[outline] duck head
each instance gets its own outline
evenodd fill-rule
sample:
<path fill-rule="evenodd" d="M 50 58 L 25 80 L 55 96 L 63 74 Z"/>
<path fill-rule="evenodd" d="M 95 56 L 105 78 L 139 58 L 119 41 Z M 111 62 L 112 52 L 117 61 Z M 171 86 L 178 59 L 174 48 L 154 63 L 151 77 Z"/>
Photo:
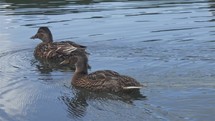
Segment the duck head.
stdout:
<path fill-rule="evenodd" d="M 53 40 L 51 32 L 48 27 L 40 27 L 35 35 L 30 38 L 32 39 L 36 39 L 37 38 L 41 40 L 46 43 L 54 42 L 53 41 Z"/>

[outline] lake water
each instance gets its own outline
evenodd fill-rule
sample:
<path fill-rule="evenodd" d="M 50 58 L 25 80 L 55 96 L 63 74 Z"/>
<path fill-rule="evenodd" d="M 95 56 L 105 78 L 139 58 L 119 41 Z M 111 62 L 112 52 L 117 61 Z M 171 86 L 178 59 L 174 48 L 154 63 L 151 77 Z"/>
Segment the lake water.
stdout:
<path fill-rule="evenodd" d="M 0 121 L 7 121 L 97 121 L 163 121 L 214 121 L 215 117 L 215 10 L 215 0 L 64 0 L 24 0 L 20 1 L 16 0 L 0 0 L 0 96 Z M 110 69 L 135 78 L 140 82 L 148 86 L 139 91 L 147 98 L 135 98 L 120 96 L 109 94 L 99 94 L 75 89 L 70 86 L 70 82 L 74 71 L 67 70 L 48 68 L 39 63 L 33 56 L 34 48 L 41 40 L 31 40 L 30 37 L 35 34 L 37 30 L 40 26 L 47 26 L 51 29 L 55 41 L 70 40 L 89 47 L 87 50 L 91 54 L 89 58 L 89 62 L 92 68 L 90 72 L 103 69 Z"/>

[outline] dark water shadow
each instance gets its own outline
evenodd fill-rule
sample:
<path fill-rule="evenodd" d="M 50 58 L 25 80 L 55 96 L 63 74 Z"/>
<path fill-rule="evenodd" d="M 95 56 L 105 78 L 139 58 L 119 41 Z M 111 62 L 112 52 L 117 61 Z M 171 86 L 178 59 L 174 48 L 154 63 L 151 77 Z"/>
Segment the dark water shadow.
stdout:
<path fill-rule="evenodd" d="M 65 1 L 59 0 L 6 0 L 3 2 L 10 3 L 11 5 L 11 7 L 8 7 L 12 9 L 17 8 L 37 8 L 35 7 L 43 8 L 47 8 L 49 7 L 54 8 L 70 4 L 75 4 L 80 5 L 82 4 L 87 5 L 95 2 L 92 0 L 63 0 Z"/>
<path fill-rule="evenodd" d="M 110 11 L 114 9 L 110 7 L 106 8 L 107 7 L 92 8 L 91 4 L 96 4 L 110 2 L 131 2 L 129 1 L 136 2 L 134 1 L 139 2 L 145 1 L 143 0 L 98 0 L 68 0 L 64 1 L 60 0 L 24 0 L 20 1 L 16 0 L 7 0 L 3 1 L 0 1 L 0 5 L 5 5 L 0 9 L 7 9 L 4 11 L 11 10 L 11 11 L 6 13 L 6 15 L 59 15 L 75 13 L 89 12 L 93 12 Z M 143 9 L 142 6 L 132 6 L 132 8 L 139 9 Z M 153 5 L 150 7 L 161 7 L 158 5 Z M 104 17 L 98 16 L 97 16 L 92 19 L 97 18 L 102 18 Z M 126 6 L 122 9 L 128 9 Z M 138 16 L 143 14 L 137 14 Z M 144 13 L 143 15 L 147 14 L 148 13 Z M 154 13 L 157 14 L 159 13 Z M 68 21 L 70 20 L 65 20 Z"/>
<path fill-rule="evenodd" d="M 5 0 L 4 2 L 13 4 L 13 6 L 19 6 L 23 8 L 29 8 L 37 6 L 37 7 L 46 8 L 48 6 L 56 7 L 64 5 L 72 4 L 79 5 L 87 5 L 95 3 L 110 2 L 120 2 L 137 1 L 142 1 L 140 0 L 63 0 L 65 1 L 59 0 Z M 143 1 L 145 0 L 141 0 Z"/>
<path fill-rule="evenodd" d="M 36 59 L 35 61 L 34 59 L 33 65 L 35 65 L 38 71 L 42 74 L 47 74 L 54 71 L 58 70 L 63 71 L 74 71 L 75 69 L 75 67 L 74 66 L 70 66 L 70 67 L 66 65 L 60 65 L 55 62 L 46 60 L 42 60 Z"/>
<path fill-rule="evenodd" d="M 88 5 L 93 3 L 93 1 L 91 0 L 76 0 L 78 1 L 68 0 L 64 1 L 60 0 L 19 0 L 7 0 L 3 1 L 0 1 L 0 5 L 4 5 L 2 9 L 7 9 L 4 11 L 10 10 L 12 11 L 5 14 L 10 15 L 48 15 L 60 15 L 65 14 L 78 13 L 82 11 L 77 8 L 65 9 L 67 6 L 72 5 L 76 5 L 74 6 L 81 5 Z"/>
<path fill-rule="evenodd" d="M 215 15 L 214 9 L 215 7 L 215 2 L 214 4 L 215 0 L 208 0 L 208 3 L 209 7 L 208 8 L 210 12 L 211 12 L 214 17 Z M 211 19 L 210 22 L 214 22 L 215 20 L 215 19 Z"/>
<path fill-rule="evenodd" d="M 143 95 L 139 92 L 140 91 L 127 94 L 123 93 L 119 94 L 115 94 L 102 92 L 91 92 L 87 90 L 83 89 L 73 89 L 74 95 L 75 96 L 62 95 L 64 96 L 59 97 L 59 101 L 60 99 L 67 107 L 68 116 L 73 119 L 75 119 L 80 118 L 85 116 L 87 112 L 87 108 L 89 104 L 87 103 L 90 101 L 94 101 L 104 102 L 108 100 L 122 102 L 132 105 L 135 100 L 145 100 L 147 99 L 146 96 Z"/>
<path fill-rule="evenodd" d="M 37 70 L 42 74 L 49 74 L 50 72 L 57 71 L 57 70 L 60 71 L 69 71 L 74 72 L 75 70 L 75 65 L 71 65 L 65 64 L 66 65 L 60 64 L 58 63 L 60 62 L 53 61 L 51 60 L 39 59 L 35 57 L 36 58 L 32 60 L 31 63 L 32 65 L 36 66 Z M 91 66 L 89 64 L 88 66 L 88 70 L 91 70 Z"/>

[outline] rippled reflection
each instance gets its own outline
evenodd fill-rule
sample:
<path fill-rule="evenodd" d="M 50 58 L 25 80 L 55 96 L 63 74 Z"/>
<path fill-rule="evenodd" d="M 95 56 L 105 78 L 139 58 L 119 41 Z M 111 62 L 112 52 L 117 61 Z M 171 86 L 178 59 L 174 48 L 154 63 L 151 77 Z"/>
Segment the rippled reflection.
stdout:
<path fill-rule="evenodd" d="M 194 120 L 199 121 L 208 120 L 214 120 L 214 112 L 215 82 L 214 84 L 215 70 L 214 66 L 215 58 L 215 28 L 214 0 L 103 0 L 27 0 L 0 0 L 0 74 L 1 78 L 0 91 L 0 120 L 7 121 L 29 121 L 49 120 L 53 121 L 90 120 L 100 120 L 104 121 L 117 120 L 175 121 Z M 147 83 L 148 87 L 141 90 L 141 94 L 147 95 L 147 99 L 142 99 L 124 96 L 118 96 L 107 94 L 98 94 L 77 90 L 74 91 L 70 88 L 66 88 L 65 85 L 70 86 L 71 77 L 73 73 L 71 70 L 63 69 L 57 69 L 49 63 L 36 61 L 33 55 L 34 48 L 40 42 L 30 40 L 29 37 L 33 35 L 39 26 L 49 26 L 53 31 L 55 41 L 71 40 L 84 45 L 88 47 L 87 51 L 91 54 L 89 60 L 93 71 L 104 69 L 110 69 L 133 77 L 143 83 Z"/>
<path fill-rule="evenodd" d="M 6 3 L 0 1 L 0 5 L 1 3 L 3 5 L 3 9 L 8 9 L 14 11 L 12 12 L 7 12 L 7 15 L 42 15 L 40 14 L 47 15 L 54 15 L 67 14 L 83 12 L 92 12 L 99 11 L 107 9 L 108 8 L 94 8 L 86 6 L 79 6 L 82 5 L 88 5 L 90 4 L 104 2 L 101 0 L 102 1 L 84 0 L 68 0 L 64 1 L 56 0 L 44 0 L 46 1 L 38 0 L 26 0 L 22 1 L 10 0 L 5 0 Z M 28 8 L 32 9 L 30 10 L 24 11 Z M 113 2 L 110 0 L 108 1 L 103 1 L 106 2 Z M 71 9 L 66 9 L 65 7 L 69 7 Z M 104 7 L 106 6 L 102 6 L 100 7 Z M 24 10 L 20 10 L 21 9 L 22 9 Z"/>
<path fill-rule="evenodd" d="M 46 1 L 38 0 L 25 0 L 21 1 L 13 0 L 5 0 L 6 3 L 0 1 L 0 4 L 2 4 L 3 8 L 11 10 L 11 12 L 7 12 L 7 15 L 42 15 L 40 14 L 49 15 L 65 14 L 68 13 L 76 13 L 78 12 L 77 9 L 66 9 L 62 6 L 67 6 L 73 4 L 71 5 L 80 4 L 89 4 L 93 1 L 87 0 L 69 1 L 51 0 L 44 0 Z M 32 10 L 27 10 L 29 8 Z"/>
<path fill-rule="evenodd" d="M 46 1 L 38 0 L 26 0 L 22 1 L 10 0 L 5 0 L 5 2 L 0 2 L 0 3 L 3 7 L 3 9 L 7 9 L 12 11 L 10 13 L 9 11 L 5 14 L 10 15 L 42 15 L 40 14 L 47 15 L 58 15 L 75 13 L 90 12 L 110 11 L 120 9 L 143 9 L 156 8 L 174 7 L 177 5 L 182 4 L 180 5 L 186 4 L 184 5 L 191 3 L 192 5 L 192 2 L 186 1 L 185 0 L 181 1 L 162 1 L 156 0 L 148 2 L 145 0 L 147 2 L 136 0 L 116 0 L 118 1 L 112 0 L 95 0 L 97 1 L 89 0 L 68 0 L 64 1 L 56 0 L 44 0 Z M 140 13 L 125 15 L 128 16 L 136 16 L 145 15 L 158 14 L 159 12 L 148 13 L 142 12 L 144 13 Z M 111 4 L 112 3 L 110 2 L 114 2 L 118 3 L 117 5 Z M 128 2 L 128 3 L 124 5 L 123 1 L 124 2 Z M 201 1 L 197 1 L 196 3 L 201 3 Z M 98 4 L 95 7 L 94 4 Z M 104 4 L 106 3 L 110 3 L 110 4 Z M 137 4 L 133 4 L 133 2 L 135 3 Z M 30 10 L 26 9 L 30 8 Z"/>
<path fill-rule="evenodd" d="M 67 95 L 61 96 L 59 99 L 65 103 L 67 107 L 67 110 L 71 118 L 79 118 L 83 117 L 86 113 L 89 100 L 90 101 L 95 101 L 99 103 L 106 103 L 109 101 L 121 101 L 128 104 L 132 105 L 134 100 L 146 100 L 146 96 L 144 96 L 138 92 L 134 92 L 130 94 L 114 94 L 98 92 L 90 92 L 86 90 L 82 89 L 74 89 L 74 97 L 71 97 Z M 100 109 L 103 110 L 107 110 L 105 109 Z"/>
<path fill-rule="evenodd" d="M 44 60 L 36 60 L 35 59 L 34 64 L 40 73 L 41 72 L 43 74 L 47 73 L 45 74 L 47 74 L 54 71 L 58 70 L 65 71 L 71 71 L 75 69 L 76 68 L 61 65 L 57 64 L 56 63 Z"/>

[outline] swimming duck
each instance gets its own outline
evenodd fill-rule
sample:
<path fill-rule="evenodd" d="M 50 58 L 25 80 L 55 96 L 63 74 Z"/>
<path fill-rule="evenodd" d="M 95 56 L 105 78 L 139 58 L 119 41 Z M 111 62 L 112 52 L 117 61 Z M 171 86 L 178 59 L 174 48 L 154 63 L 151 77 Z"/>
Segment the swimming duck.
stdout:
<path fill-rule="evenodd" d="M 110 70 L 101 70 L 93 72 L 89 74 L 88 73 L 87 67 L 88 63 L 88 58 L 87 56 L 82 54 L 77 54 L 79 55 L 75 56 L 77 59 L 75 66 L 76 67 L 71 83 L 74 86 L 80 88 L 84 88 L 93 91 L 115 92 L 126 92 L 137 91 L 144 86 L 140 84 L 140 83 L 133 78 L 129 77 L 130 76 L 121 75 L 118 73 L 114 71 Z M 78 51 L 80 50 L 75 50 Z"/>
<path fill-rule="evenodd" d="M 37 59 L 42 60 L 44 60 L 57 63 L 59 65 L 69 66 L 73 66 L 73 68 L 76 61 L 76 58 L 73 57 L 73 54 L 70 54 L 70 53 L 78 48 L 85 50 L 83 51 L 86 55 L 86 50 L 85 52 L 86 46 L 81 45 L 74 43 L 76 42 L 69 41 L 53 42 L 53 39 L 52 34 L 48 27 L 40 27 L 35 35 L 31 37 L 31 39 L 35 39 L 37 38 L 43 41 L 35 47 L 34 55 Z"/>

